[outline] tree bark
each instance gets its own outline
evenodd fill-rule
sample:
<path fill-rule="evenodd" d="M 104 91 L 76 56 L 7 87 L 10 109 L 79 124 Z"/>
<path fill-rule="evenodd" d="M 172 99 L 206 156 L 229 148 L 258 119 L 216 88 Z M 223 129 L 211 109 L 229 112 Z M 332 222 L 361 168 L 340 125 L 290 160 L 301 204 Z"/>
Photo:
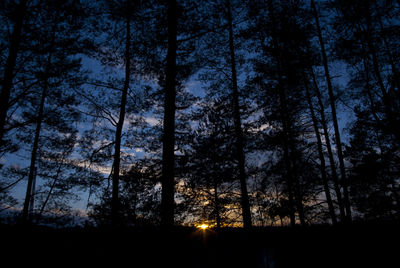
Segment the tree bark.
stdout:
<path fill-rule="evenodd" d="M 2 89 L 0 97 L 0 148 L 3 144 L 4 130 L 6 122 L 8 107 L 9 109 L 9 102 L 14 75 L 14 71 L 17 57 L 21 40 L 21 36 L 23 24 L 26 13 L 27 0 L 21 0 L 18 6 L 18 9 L 16 13 L 16 19 L 13 30 L 10 40 L 9 51 L 6 63 L 4 72 L 4 76 L 2 80 Z"/>
<path fill-rule="evenodd" d="M 125 72 L 124 85 L 121 98 L 119 119 L 116 127 L 114 157 L 113 165 L 112 184 L 111 216 L 112 225 L 117 226 L 120 222 L 120 217 L 119 212 L 120 208 L 119 193 L 120 153 L 122 136 L 122 132 L 125 116 L 126 110 L 127 94 L 129 89 L 130 81 L 130 37 L 131 33 L 130 26 L 130 1 L 127 1 L 126 31 L 125 48 Z"/>
<path fill-rule="evenodd" d="M 243 225 L 245 229 L 251 228 L 252 224 L 249 200 L 246 181 L 245 163 L 244 144 L 243 137 L 243 133 L 241 125 L 241 119 L 239 101 L 239 95 L 237 81 L 236 59 L 235 54 L 233 31 L 231 9 L 230 4 L 230 0 L 227 0 L 227 6 L 228 14 L 227 14 L 229 34 L 229 46 L 231 63 L 232 85 L 232 92 L 234 115 L 234 123 L 235 129 L 237 157 L 239 173 L 239 178 L 241 189 L 241 203 L 242 209 Z"/>
<path fill-rule="evenodd" d="M 324 39 L 323 41 L 322 33 L 319 22 L 319 17 L 314 0 L 311 0 L 311 3 L 316 24 L 317 33 L 320 45 L 321 52 L 323 61 L 324 70 L 328 91 L 331 109 L 332 115 L 332 119 L 334 128 L 338 159 L 339 159 L 339 165 L 341 176 L 341 181 L 343 192 L 344 205 L 346 210 L 346 220 L 351 222 L 351 210 L 348 189 L 346 173 L 345 169 L 344 160 L 340 135 L 337 118 L 336 106 L 335 101 L 335 97 L 333 92 L 333 88 L 329 70 L 327 56 L 325 48 Z"/>
<path fill-rule="evenodd" d="M 176 78 L 177 68 L 176 64 L 177 44 L 177 4 L 175 0 L 169 0 L 167 9 L 168 37 L 168 47 L 166 67 L 166 78 L 165 93 L 164 110 L 163 133 L 162 172 L 162 189 L 161 212 L 161 223 L 164 228 L 172 227 L 174 223 L 174 155 L 175 135 L 175 114 L 176 108 L 175 104 L 176 94 Z"/>

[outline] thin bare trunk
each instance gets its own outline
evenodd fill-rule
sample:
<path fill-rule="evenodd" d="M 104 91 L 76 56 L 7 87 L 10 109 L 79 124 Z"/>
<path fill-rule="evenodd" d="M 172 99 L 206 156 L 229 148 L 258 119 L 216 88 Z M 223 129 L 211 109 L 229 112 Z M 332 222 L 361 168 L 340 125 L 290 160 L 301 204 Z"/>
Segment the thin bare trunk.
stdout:
<path fill-rule="evenodd" d="M 288 134 L 290 150 L 290 155 L 289 155 L 291 162 L 293 178 L 293 189 L 296 206 L 298 213 L 299 220 L 301 225 L 306 225 L 305 218 L 303 202 L 301 192 L 301 188 L 299 178 L 297 165 L 296 160 L 296 153 L 295 142 L 293 136 L 292 128 L 288 124 Z"/>
<path fill-rule="evenodd" d="M 241 189 L 241 200 L 243 223 L 245 229 L 251 228 L 252 224 L 251 217 L 250 206 L 247 188 L 246 180 L 245 163 L 245 159 L 243 139 L 243 133 L 241 123 L 241 119 L 239 103 L 239 96 L 237 80 L 236 60 L 235 53 L 233 32 L 231 10 L 230 4 L 230 0 L 227 0 L 227 5 L 228 13 L 227 20 L 228 18 L 229 40 L 229 46 L 230 52 L 231 66 L 233 98 L 234 119 L 236 142 L 237 158 L 238 162 L 239 174 L 239 178 Z"/>
<path fill-rule="evenodd" d="M 46 64 L 43 79 L 43 85 L 41 94 L 41 98 L 39 106 L 38 115 L 36 119 L 36 126 L 34 140 L 31 153 L 30 166 L 29 171 L 27 188 L 24 203 L 22 214 L 22 221 L 27 224 L 29 215 L 29 206 L 32 196 L 32 188 L 35 175 L 36 171 L 36 165 L 37 155 L 39 147 L 39 143 L 41 128 L 43 118 L 45 103 L 49 84 L 49 75 L 52 63 L 52 52 L 54 44 L 55 34 L 55 24 L 52 31 L 52 39 L 50 44 L 49 53 Z"/>
<path fill-rule="evenodd" d="M 350 222 L 351 220 L 351 210 L 348 189 L 347 180 L 344 162 L 340 133 L 338 125 L 337 114 L 336 110 L 335 97 L 333 92 L 333 88 L 328 65 L 328 61 L 325 46 L 319 21 L 319 17 L 314 0 L 311 0 L 311 3 L 316 24 L 317 33 L 320 45 L 323 62 L 324 71 L 327 85 L 330 103 L 331 108 L 332 118 L 334 128 L 337 151 L 337 155 L 339 160 L 339 167 L 341 175 L 341 182 L 343 191 L 343 195 L 344 203 L 346 211 L 346 220 Z"/>
<path fill-rule="evenodd" d="M 280 110 L 282 123 L 283 141 L 284 160 L 286 171 L 286 183 L 288 195 L 290 224 L 293 226 L 296 224 L 295 213 L 295 198 L 293 194 L 293 176 L 289 153 L 288 120 L 287 116 L 288 114 L 286 100 L 286 96 L 284 87 L 283 82 L 280 57 L 279 48 L 279 44 L 277 38 L 277 34 L 275 26 L 276 25 L 273 5 L 272 1 L 268 1 L 268 7 L 270 15 L 272 22 L 272 29 L 273 49 L 278 71 L 277 70 L 279 88 Z"/>
<path fill-rule="evenodd" d="M 307 101 L 309 106 L 315 134 L 317 141 L 318 152 L 320 161 L 320 169 L 324 188 L 325 194 L 327 201 L 329 211 L 332 221 L 333 224 L 337 224 L 337 221 L 335 211 L 332 200 L 330 191 L 329 184 L 326 172 L 326 168 L 325 157 L 323 153 L 322 143 L 320 135 L 318 123 L 312 102 L 311 96 L 309 88 L 307 84 L 308 83 L 306 77 L 305 78 L 304 76 L 306 85 L 305 85 Z"/>
<path fill-rule="evenodd" d="M 127 1 L 128 5 L 127 9 L 126 24 L 125 54 L 125 78 L 124 85 L 121 98 L 119 118 L 116 128 L 114 159 L 113 165 L 112 184 L 112 192 L 111 211 L 111 215 L 112 225 L 118 225 L 120 222 L 120 217 L 119 212 L 120 208 L 119 193 L 119 184 L 120 162 L 120 153 L 122 136 L 122 132 L 125 116 L 126 109 L 127 95 L 129 89 L 130 81 L 130 37 L 131 33 L 130 26 L 130 1 Z"/>
<path fill-rule="evenodd" d="M 217 229 L 219 230 L 221 226 L 221 222 L 219 204 L 218 187 L 217 181 L 218 180 L 214 179 L 214 199 L 215 209 L 216 219 Z"/>
<path fill-rule="evenodd" d="M 48 202 L 50 199 L 57 182 L 58 182 L 59 177 L 61 172 L 62 166 L 64 164 L 65 156 L 72 152 L 73 148 L 71 148 L 68 150 L 63 152 L 63 154 L 57 170 L 55 176 L 54 176 L 52 185 L 51 185 L 48 193 L 45 200 L 42 205 L 39 213 L 39 217 L 42 215 Z"/>
<path fill-rule="evenodd" d="M 48 202 L 49 201 L 55 187 L 59 177 L 61 170 L 62 163 L 60 163 L 55 176 L 54 176 L 52 185 L 51 185 L 48 193 L 44 202 L 43 203 L 39 212 L 39 217 L 42 216 L 43 213 Z"/>
<path fill-rule="evenodd" d="M 322 97 L 313 71 L 311 68 L 311 73 L 313 81 L 315 93 L 316 93 L 320 113 L 321 123 L 324 132 L 325 144 L 327 149 L 331 170 L 331 174 L 333 181 L 337 200 L 339 208 L 341 221 L 345 222 L 346 219 L 344 205 L 340 188 L 339 181 L 336 168 L 336 165 L 333 154 L 330 141 L 330 137 L 328 129 L 327 121 L 325 117 L 325 109 L 323 104 Z"/>
<path fill-rule="evenodd" d="M 165 95 L 164 110 L 163 133 L 162 177 L 162 190 L 161 213 L 161 223 L 164 228 L 172 227 L 174 223 L 174 165 L 175 125 L 175 115 L 176 107 L 175 103 L 176 95 L 176 78 L 177 68 L 176 64 L 177 48 L 177 4 L 175 0 L 169 0 L 168 3 L 167 17 L 168 29 L 168 47 L 166 67 L 166 76 Z"/>
<path fill-rule="evenodd" d="M 29 172 L 27 188 L 25 198 L 22 215 L 22 219 L 25 223 L 28 221 L 29 213 L 29 206 L 32 196 L 32 187 L 35 174 L 37 154 L 39 146 L 39 141 L 40 137 L 41 127 L 43 119 L 44 108 L 47 92 L 48 82 L 46 77 L 45 79 L 44 86 L 43 86 L 38 114 L 36 121 L 36 127 L 33 145 L 32 147 Z"/>

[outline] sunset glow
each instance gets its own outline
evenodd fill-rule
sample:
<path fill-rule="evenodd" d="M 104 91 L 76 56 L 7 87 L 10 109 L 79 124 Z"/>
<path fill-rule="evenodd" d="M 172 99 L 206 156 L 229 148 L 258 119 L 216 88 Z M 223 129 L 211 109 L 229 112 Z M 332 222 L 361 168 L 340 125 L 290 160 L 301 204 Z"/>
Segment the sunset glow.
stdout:
<path fill-rule="evenodd" d="M 202 223 L 204 224 L 202 224 L 197 227 L 203 230 L 207 230 L 205 229 L 209 228 L 209 225 Z"/>

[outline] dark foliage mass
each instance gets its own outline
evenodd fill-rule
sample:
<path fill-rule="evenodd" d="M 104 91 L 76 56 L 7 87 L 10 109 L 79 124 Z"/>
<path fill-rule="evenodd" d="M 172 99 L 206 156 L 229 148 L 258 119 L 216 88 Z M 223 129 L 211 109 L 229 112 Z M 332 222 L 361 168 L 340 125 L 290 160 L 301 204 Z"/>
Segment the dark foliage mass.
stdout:
<path fill-rule="evenodd" d="M 247 231 L 266 226 L 348 225 L 352 222 L 397 222 L 400 216 L 400 1 L 357 0 L 349 1 L 205 0 L 122 0 L 77 1 L 67 0 L 2 0 L 0 4 L 0 210 L 3 221 L 42 225 L 61 225 L 72 218 L 86 226 L 108 227 L 163 228 L 206 224 L 218 229 L 243 226 Z M 230 232 L 224 239 L 212 234 L 209 247 L 202 248 L 200 234 L 189 242 L 215 262 L 217 255 L 230 255 L 229 250 L 213 253 L 210 248 L 220 249 L 226 246 L 234 252 L 229 240 L 239 234 Z M 271 252 L 261 244 L 258 258 L 268 259 Z M 184 241 L 190 232 L 183 228 L 176 236 Z M 98 248 L 90 239 L 93 233 L 88 233 L 85 241 Z M 317 230 L 312 236 L 324 235 L 324 230 Z M 188 255 L 188 262 L 199 257 Z M 284 262 L 277 254 L 275 260 Z M 243 248 L 250 255 L 254 251 Z"/>

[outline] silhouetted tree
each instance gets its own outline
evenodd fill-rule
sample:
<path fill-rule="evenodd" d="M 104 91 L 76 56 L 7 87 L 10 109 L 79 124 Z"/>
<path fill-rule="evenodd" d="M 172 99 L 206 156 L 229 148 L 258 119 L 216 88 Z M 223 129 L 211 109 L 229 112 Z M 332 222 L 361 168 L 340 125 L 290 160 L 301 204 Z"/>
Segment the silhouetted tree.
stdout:
<path fill-rule="evenodd" d="M 106 165 L 112 159 L 110 175 L 112 183 L 112 204 L 113 224 L 118 225 L 119 219 L 119 176 L 129 157 L 129 153 L 123 153 L 129 150 L 135 151 L 135 144 L 126 144 L 127 132 L 123 130 L 134 125 L 138 126 L 142 121 L 140 111 L 145 112 L 147 104 L 142 100 L 149 88 L 148 82 L 153 76 L 147 62 L 147 46 L 145 42 L 151 40 L 146 31 L 150 31 L 150 23 L 146 13 L 148 6 L 140 1 L 127 0 L 122 2 L 112 1 L 104 1 L 93 4 L 90 22 L 92 35 L 97 47 L 89 53 L 90 60 L 101 62 L 103 69 L 101 76 L 97 70 L 88 81 L 84 92 L 77 92 L 87 105 L 83 112 L 95 124 L 99 124 L 101 128 L 95 127 L 85 131 L 84 138 L 81 143 L 89 164 L 100 166 Z M 98 143 L 99 134 L 105 139 Z M 103 98 L 107 95 L 112 95 L 112 98 Z M 121 75 L 121 65 L 123 69 L 124 76 Z M 100 17 L 102 22 L 98 23 Z M 150 48 L 153 43 L 149 43 Z M 143 19 L 144 23 L 140 23 Z"/>
<path fill-rule="evenodd" d="M 236 171 L 237 163 L 235 156 L 236 147 L 232 140 L 234 136 L 233 112 L 229 103 L 225 99 L 215 100 L 211 99 L 201 104 L 201 108 L 193 112 L 192 119 L 197 124 L 193 128 L 190 142 L 190 146 L 185 152 L 185 157 L 178 161 L 179 166 L 178 173 L 182 173 L 183 179 L 185 186 L 181 194 L 186 210 L 189 206 L 191 217 L 196 216 L 197 222 L 208 222 L 214 225 L 218 228 L 225 224 L 229 224 L 230 220 L 227 216 L 227 206 L 235 207 L 235 204 L 229 201 L 234 201 L 232 187 L 237 179 Z"/>
<path fill-rule="evenodd" d="M 245 111 L 243 97 L 240 92 L 239 77 L 243 68 L 243 54 L 246 50 L 241 44 L 244 40 L 240 35 L 241 23 L 243 23 L 245 13 L 243 7 L 243 3 L 239 1 L 224 1 L 214 2 L 211 1 L 204 5 L 206 9 L 204 15 L 208 17 L 205 21 L 206 29 L 201 32 L 200 44 L 201 52 L 197 55 L 204 68 L 200 71 L 201 81 L 207 84 L 210 100 L 221 97 L 232 105 L 233 109 L 231 114 L 235 127 L 235 132 L 233 141 L 235 150 L 235 158 L 237 162 L 236 171 L 239 176 L 235 176 L 240 183 L 241 201 L 243 223 L 246 229 L 251 227 L 251 216 L 246 170 L 245 146 L 246 144 L 244 136 L 243 122 L 248 116 Z"/>
<path fill-rule="evenodd" d="M 275 136 L 276 145 L 280 144 L 282 150 L 282 154 L 285 173 L 284 178 L 289 207 L 291 224 L 295 225 L 295 210 L 297 209 L 301 223 L 305 223 L 304 213 L 299 186 L 299 152 L 296 148 L 298 140 L 298 135 L 301 135 L 300 129 L 296 127 L 295 121 L 300 122 L 297 118 L 304 107 L 298 71 L 293 70 L 297 68 L 304 68 L 301 64 L 301 59 L 298 54 L 299 46 L 304 44 L 304 30 L 296 21 L 300 7 L 293 6 L 282 4 L 278 4 L 273 1 L 269 1 L 266 6 L 260 6 L 268 16 L 263 15 L 259 15 L 256 22 L 260 47 L 263 57 L 256 61 L 256 70 L 260 75 L 252 80 L 263 92 L 269 101 L 262 100 L 264 116 L 269 119 L 265 120 L 272 128 L 268 135 Z M 269 68 L 273 68 L 274 71 L 265 71 Z M 261 29 L 268 29 L 266 32 Z"/>
<path fill-rule="evenodd" d="M 36 69 L 34 78 L 38 80 L 37 87 L 38 91 L 37 103 L 33 98 L 33 103 L 34 115 L 29 115 L 30 110 L 25 112 L 28 117 L 33 116 L 35 124 L 35 128 L 31 154 L 27 188 L 22 217 L 26 221 L 28 217 L 28 212 L 32 191 L 32 185 L 35 174 L 37 157 L 40 149 L 39 142 L 42 130 L 42 124 L 46 124 L 48 127 L 56 129 L 60 133 L 65 133 L 67 140 L 69 135 L 74 135 L 74 131 L 71 125 L 74 121 L 77 121 L 79 116 L 74 110 L 74 106 L 79 104 L 73 95 L 66 92 L 67 87 L 78 87 L 82 81 L 79 76 L 80 66 L 80 60 L 74 58 L 80 48 L 83 39 L 80 34 L 79 7 L 73 4 L 68 3 L 56 4 L 52 1 L 44 2 L 36 7 L 42 19 L 38 20 L 36 29 L 38 42 L 39 46 L 32 50 L 37 52 L 34 65 Z"/>
<path fill-rule="evenodd" d="M 120 179 L 121 187 L 119 198 L 120 200 L 120 224 L 124 226 L 132 226 L 155 225 L 160 223 L 159 210 L 159 190 L 155 187 L 159 179 L 149 163 L 145 160 L 143 161 L 139 161 L 131 166 L 130 170 L 121 175 Z M 109 192 L 101 196 L 101 202 L 93 206 L 89 214 L 99 225 L 109 225 L 112 221 L 112 199 Z"/>
<path fill-rule="evenodd" d="M 165 94 L 164 110 L 163 131 L 162 142 L 163 140 L 162 167 L 162 190 L 161 213 L 161 224 L 167 227 L 174 225 L 174 188 L 175 140 L 175 112 L 176 108 L 175 104 L 176 94 L 176 79 L 177 71 L 176 62 L 178 26 L 178 11 L 177 2 L 174 0 L 169 0 L 167 3 L 167 9 L 168 49 L 166 58 L 165 79 L 165 86 L 164 90 Z"/>
<path fill-rule="evenodd" d="M 13 85 L 13 80 L 15 73 L 15 68 L 19 49 L 21 41 L 23 26 L 27 11 L 27 0 L 22 0 L 15 4 L 11 1 L 4 1 L 1 5 L 6 9 L 10 9 L 9 17 L 13 24 L 12 32 L 9 38 L 9 43 L 5 47 L 5 51 L 8 51 L 7 59 L 5 63 L 5 67 L 2 70 L 2 86 L 0 100 L 0 146 L 3 146 L 3 140 L 8 109 L 9 109 L 9 104 L 11 92 Z"/>
<path fill-rule="evenodd" d="M 185 110 L 188 110 L 195 99 L 191 93 L 185 88 L 185 84 L 192 74 L 198 70 L 199 66 L 198 61 L 195 56 L 197 52 L 198 33 L 205 27 L 201 16 L 203 8 L 198 1 L 168 1 L 164 7 L 166 18 L 164 29 L 164 41 L 160 42 L 167 44 L 166 53 L 159 83 L 163 90 L 163 123 L 162 146 L 162 179 L 161 222 L 163 226 L 168 227 L 174 225 L 174 197 L 176 178 L 174 169 L 176 156 L 175 151 L 182 151 L 182 143 L 185 139 L 185 127 L 187 128 L 189 122 L 185 121 Z"/>
<path fill-rule="evenodd" d="M 330 217 L 335 222 L 334 202 L 330 190 L 331 185 L 330 178 L 336 174 L 335 162 L 330 145 L 330 136 L 324 110 L 322 97 L 319 91 L 319 82 L 316 78 L 313 69 L 318 67 L 320 58 L 314 47 L 316 34 L 314 30 L 312 13 L 308 5 L 302 2 L 290 3 L 279 3 L 272 1 L 265 2 L 254 2 L 249 6 L 250 26 L 253 45 L 257 48 L 253 57 L 254 73 L 248 78 L 249 88 L 253 89 L 254 99 L 263 112 L 259 119 L 262 127 L 260 141 L 254 144 L 263 144 L 268 157 L 272 157 L 271 161 L 265 161 L 265 168 L 271 168 L 270 175 L 275 176 L 280 173 L 284 180 L 283 187 L 278 190 L 282 191 L 287 199 L 288 210 L 291 224 L 295 224 L 297 211 L 300 221 L 303 225 L 312 206 L 308 206 L 312 199 L 315 206 L 320 206 L 317 196 L 323 187 Z M 325 144 L 328 149 L 331 166 L 331 173 L 326 168 Z M 320 172 L 316 171 L 316 162 L 309 159 L 319 159 L 318 168 Z M 324 140 L 319 134 L 321 126 L 324 131 Z M 303 172 L 306 165 L 311 173 Z M 317 100 L 317 110 L 313 101 Z M 340 192 L 339 187 L 334 187 Z M 339 186 L 338 182 L 333 184 Z"/>
<path fill-rule="evenodd" d="M 234 110 L 233 114 L 234 118 L 237 156 L 239 173 L 239 179 L 241 187 L 241 196 L 242 210 L 243 222 L 244 228 L 251 228 L 252 225 L 251 220 L 250 206 L 248 194 L 246 181 L 245 160 L 243 134 L 240 109 L 239 102 L 239 95 L 237 77 L 236 63 L 235 48 L 235 39 L 233 33 L 233 24 L 231 7 L 230 0 L 226 1 L 227 16 L 227 20 L 229 35 L 229 43 L 230 59 L 232 86 L 232 99 Z"/>
<path fill-rule="evenodd" d="M 391 219 L 395 219 L 399 217 L 399 186 L 398 181 L 399 173 L 398 156 L 396 156 L 396 151 L 387 140 L 383 141 L 381 136 L 375 132 L 374 126 L 369 125 L 365 120 L 373 120 L 371 114 L 362 113 L 357 116 L 359 116 L 351 129 L 351 138 L 349 146 L 347 146 L 345 152 L 347 160 L 352 164 L 349 172 L 350 186 L 350 196 L 360 217 L 367 221 L 381 219 L 386 220 Z M 381 145 L 376 149 L 377 143 Z"/>
<path fill-rule="evenodd" d="M 317 142 L 317 146 L 318 154 L 320 162 L 320 170 L 326 198 L 327 200 L 329 211 L 333 224 L 337 223 L 335 211 L 330 191 L 330 187 L 327 173 L 326 168 L 325 156 L 323 150 L 323 146 L 320 134 L 319 126 L 318 121 L 312 99 L 307 79 L 305 76 L 305 87 L 307 102 L 309 106 L 312 121 Z"/>
<path fill-rule="evenodd" d="M 5 0 L 0 2 L 0 74 L 1 78 L 0 123 L 0 191 L 1 211 L 16 206 L 19 202 L 13 192 L 27 178 L 26 193 L 22 212 L 25 223 L 30 213 L 39 222 L 45 222 L 50 215 L 69 214 L 73 203 L 84 193 L 91 216 L 99 225 L 128 226 L 159 224 L 166 229 L 178 224 L 191 224 L 205 221 L 218 227 L 242 224 L 247 229 L 254 225 L 296 224 L 349 222 L 353 219 L 376 220 L 398 219 L 400 208 L 400 106 L 399 25 L 400 5 L 398 1 L 355 0 L 351 1 L 257 1 L 229 0 L 207 1 L 182 0 L 16 1 Z"/>
<path fill-rule="evenodd" d="M 360 170 L 356 170 L 367 162 L 371 164 L 374 158 L 376 162 L 376 170 L 382 171 L 382 167 L 386 166 L 386 172 L 371 173 L 370 176 L 364 176 L 366 188 L 375 188 L 375 183 L 373 177 L 381 179 L 392 177 L 390 169 L 398 170 L 398 165 L 394 164 L 397 158 L 394 148 L 398 148 L 399 134 L 399 107 L 398 64 L 396 57 L 399 51 L 398 42 L 398 36 L 395 32 L 398 27 L 396 21 L 398 17 L 398 3 L 393 2 L 369 1 L 354 1 L 350 2 L 334 1 L 333 6 L 337 12 L 334 22 L 338 37 L 336 41 L 336 53 L 339 58 L 344 60 L 348 65 L 351 78 L 348 88 L 355 105 L 354 111 L 356 118 L 352 128 L 352 145 L 351 154 L 356 154 L 354 150 L 359 150 L 360 157 L 358 161 L 350 158 L 353 165 L 352 172 L 367 175 Z M 381 202 L 385 203 L 384 191 L 377 195 L 376 204 L 380 203 L 377 199 L 382 198 Z M 367 138 L 354 128 L 358 127 L 367 133 L 372 138 Z M 355 185 L 351 185 L 353 195 L 357 192 Z M 395 192 L 397 187 L 395 182 L 393 188 Z M 384 205 L 381 211 L 387 211 Z M 374 146 L 377 150 L 371 150 Z M 363 143 L 367 145 L 359 146 Z M 359 187 L 361 192 L 363 187 Z M 359 178 L 364 177 L 355 175 Z M 369 202 L 368 206 L 373 204 Z"/>
<path fill-rule="evenodd" d="M 346 179 L 346 174 L 342 149 L 342 144 L 340 136 L 339 128 L 338 124 L 336 108 L 336 98 L 333 89 L 327 54 L 325 46 L 325 42 L 322 35 L 321 27 L 319 21 L 319 15 L 314 1 L 312 0 L 311 2 L 313 13 L 315 19 L 315 23 L 322 57 L 323 64 L 325 77 L 328 91 L 331 110 L 332 120 L 334 128 L 335 138 L 337 151 L 337 155 L 339 160 L 339 165 L 341 177 L 341 184 L 343 189 L 343 193 L 344 203 L 346 211 L 346 219 L 351 222 L 351 211 L 349 198 L 348 191 L 348 187 Z"/>
<path fill-rule="evenodd" d="M 340 214 L 341 221 L 344 222 L 345 220 L 345 212 L 344 203 L 342 197 L 341 189 L 337 172 L 336 163 L 331 144 L 331 136 L 328 127 L 328 121 L 326 117 L 325 110 L 324 100 L 322 95 L 320 89 L 315 73 L 313 69 L 308 72 L 311 77 L 313 93 L 317 100 L 317 105 L 319 113 L 319 120 L 321 124 L 323 131 L 324 143 L 328 155 L 330 170 L 330 177 L 332 178 L 335 192 L 336 194 L 336 201 L 338 205 Z"/>

